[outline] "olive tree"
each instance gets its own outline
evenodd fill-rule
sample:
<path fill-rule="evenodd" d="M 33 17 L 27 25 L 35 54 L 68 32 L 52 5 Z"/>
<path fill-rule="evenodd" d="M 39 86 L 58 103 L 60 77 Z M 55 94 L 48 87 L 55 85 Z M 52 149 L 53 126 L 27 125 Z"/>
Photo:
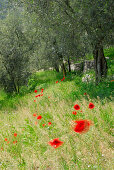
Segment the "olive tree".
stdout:
<path fill-rule="evenodd" d="M 30 41 L 26 36 L 25 31 L 23 27 L 22 16 L 16 11 L 15 11 L 11 13 L 10 12 L 6 19 L 1 21 L 1 25 L 0 32 L 1 32 L 0 37 L 1 41 L 0 42 L 0 53 L 2 65 L 0 72 L 0 83 L 4 88 L 7 92 L 11 92 L 12 93 L 14 91 L 19 94 L 20 86 L 26 84 L 29 74 L 30 76 L 29 65 L 29 61 L 30 51 L 33 47 L 33 45 Z"/>

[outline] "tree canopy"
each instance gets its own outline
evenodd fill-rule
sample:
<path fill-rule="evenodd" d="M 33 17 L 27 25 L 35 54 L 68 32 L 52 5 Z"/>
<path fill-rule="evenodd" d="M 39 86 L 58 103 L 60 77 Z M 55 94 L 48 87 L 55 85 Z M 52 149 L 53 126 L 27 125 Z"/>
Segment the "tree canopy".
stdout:
<path fill-rule="evenodd" d="M 7 90 L 9 86 L 13 88 L 11 89 L 19 92 L 19 86 L 25 83 L 30 73 L 36 70 L 42 69 L 47 69 L 50 67 L 54 67 L 58 72 L 60 67 L 65 70 L 64 61 L 68 61 L 70 72 L 70 61 L 74 62 L 80 59 L 85 57 L 87 53 L 93 53 L 94 60 L 95 66 L 96 80 L 96 84 L 100 82 L 103 76 L 107 76 L 107 69 L 108 71 L 106 60 L 104 56 L 103 48 L 108 45 L 113 45 L 113 0 L 100 0 L 96 1 L 86 0 L 55 0 L 57 1 L 49 0 L 9 0 L 0 1 L 0 9 L 1 17 L 0 21 L 1 25 L 0 32 L 1 32 L 0 36 L 1 40 L 0 44 L 1 70 L 1 76 L 2 84 Z"/>

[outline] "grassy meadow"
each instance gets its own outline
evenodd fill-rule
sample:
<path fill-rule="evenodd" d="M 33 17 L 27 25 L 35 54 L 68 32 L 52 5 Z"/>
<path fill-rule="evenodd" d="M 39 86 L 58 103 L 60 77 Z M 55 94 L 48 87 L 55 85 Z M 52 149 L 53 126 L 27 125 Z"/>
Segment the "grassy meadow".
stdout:
<path fill-rule="evenodd" d="M 108 73 L 108 78 L 101 83 L 96 87 L 94 82 L 87 84 L 82 82 L 83 74 L 71 73 L 67 73 L 65 80 L 61 81 L 63 77 L 62 73 L 57 73 L 54 71 L 45 71 L 34 73 L 29 80 L 28 87 L 22 87 L 20 95 L 16 95 L 10 96 L 5 94 L 5 93 L 1 88 L 0 95 L 0 165 L 0 169 L 15 170 L 86 170 L 111 170 L 114 168 L 113 163 L 113 149 L 114 145 L 113 140 L 113 100 L 113 89 L 114 83 L 111 79 L 113 64 L 113 60 L 109 59 L 108 64 L 110 67 Z M 87 133 L 81 134 L 76 133 L 72 128 L 72 120 L 78 120 L 83 119 L 91 120 L 93 124 Z M 58 148 L 54 148 L 47 143 L 55 138 L 59 138 L 60 141 L 65 142 Z M 75 104 L 80 105 L 80 110 L 78 110 L 76 115 L 72 114 Z M 86 72 L 94 78 L 96 77 L 93 70 Z M 36 98 L 35 96 L 41 93 L 41 88 L 44 88 L 43 94 L 44 95 Z M 89 103 L 91 102 L 96 106 L 92 109 L 89 109 Z M 37 120 L 37 116 L 41 115 L 43 119 Z M 36 113 L 36 118 L 32 115 Z M 53 124 L 48 125 L 48 121 Z M 18 133 L 15 138 L 14 133 Z M 34 93 L 35 88 L 38 92 Z M 83 94 L 87 92 L 87 96 Z M 6 137 L 8 141 L 4 141 Z M 45 127 L 41 125 L 46 124 Z"/>

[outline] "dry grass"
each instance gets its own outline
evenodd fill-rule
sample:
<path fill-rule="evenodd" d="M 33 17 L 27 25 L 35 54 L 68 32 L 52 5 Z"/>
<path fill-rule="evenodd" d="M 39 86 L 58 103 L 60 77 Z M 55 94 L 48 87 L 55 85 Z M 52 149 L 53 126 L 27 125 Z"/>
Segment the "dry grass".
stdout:
<path fill-rule="evenodd" d="M 91 169 L 106 170 L 104 169 L 113 170 L 113 151 L 112 144 L 113 140 L 112 136 L 107 129 L 110 128 L 108 122 L 106 123 L 105 119 L 105 115 L 106 114 L 102 115 L 104 110 L 111 120 L 112 116 L 113 102 L 107 102 L 102 107 L 100 99 L 96 100 L 91 100 L 87 101 L 83 96 L 81 100 L 80 99 L 72 103 L 71 99 L 65 101 L 64 94 L 67 96 L 72 90 L 77 90 L 77 89 L 72 82 L 63 82 L 65 83 L 58 84 L 48 89 L 44 89 L 44 95 L 36 100 L 37 105 L 33 102 L 35 94 L 32 94 L 28 96 L 27 102 L 26 106 L 23 107 L 24 98 L 21 105 L 17 110 L 10 114 L 7 112 L 0 112 L 0 146 L 4 148 L 0 152 L 0 169 L 6 169 L 39 170 L 74 170 L 79 169 L 84 170 Z M 73 131 L 71 127 L 72 121 L 78 119 L 87 119 L 92 120 L 94 124 L 87 133 L 81 135 Z M 54 138 L 58 138 L 64 142 L 62 146 L 56 149 L 53 148 L 47 143 Z M 72 112 L 74 110 L 73 106 L 78 103 L 81 107 L 82 113 L 78 111 L 77 115 L 73 115 Z M 33 117 L 33 113 L 37 113 L 37 115 L 42 115 L 43 119 L 37 121 L 36 117 Z M 17 131 L 17 144 L 13 144 L 12 141 L 14 140 L 13 133 Z M 96 107 L 93 110 L 89 109 L 88 104 L 92 101 Z M 4 140 L 6 137 L 10 142 L 8 145 Z M 52 124 L 48 129 L 48 122 L 51 120 Z M 45 128 L 41 125 L 46 123 Z M 39 122 L 35 125 L 35 121 Z M 50 98 L 47 97 L 50 96 Z"/>

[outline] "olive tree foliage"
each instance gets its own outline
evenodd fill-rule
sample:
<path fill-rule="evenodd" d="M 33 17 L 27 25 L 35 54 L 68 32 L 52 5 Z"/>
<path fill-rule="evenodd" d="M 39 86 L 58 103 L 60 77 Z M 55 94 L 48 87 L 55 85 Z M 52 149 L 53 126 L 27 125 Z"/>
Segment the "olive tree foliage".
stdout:
<path fill-rule="evenodd" d="M 87 44 L 92 47 L 90 49 L 92 50 L 94 59 L 95 66 L 96 80 L 96 84 L 97 84 L 101 81 L 103 77 L 106 77 L 108 68 L 107 65 L 106 58 L 105 60 L 103 49 L 107 44 L 111 44 L 113 41 L 112 37 L 113 33 L 113 28 L 114 24 L 113 19 L 113 1 L 111 0 L 110 1 L 104 0 L 97 0 L 99 1 L 93 0 L 94 1 L 88 0 L 74 0 L 76 1 L 70 0 L 58 0 L 57 2 L 60 6 L 71 19 L 75 24 L 72 25 L 76 28 L 76 24 L 77 26 L 78 25 L 79 34 L 83 34 L 79 37 L 81 38 L 80 45 L 80 49 L 84 44 L 84 47 L 88 48 L 87 45 Z M 86 39 L 86 44 L 85 42 Z"/>
<path fill-rule="evenodd" d="M 73 11 L 74 15 L 76 13 L 79 24 L 82 29 L 85 30 L 86 34 L 87 34 L 87 38 L 89 41 L 92 48 L 95 66 L 96 80 L 96 84 L 98 84 L 102 79 L 102 77 L 106 77 L 108 68 L 107 69 L 107 64 L 106 59 L 105 59 L 103 50 L 104 46 L 105 46 L 112 43 L 113 25 L 114 27 L 113 16 L 113 11 L 114 7 L 113 4 L 113 0 L 108 0 L 110 1 L 104 0 L 97 0 L 99 1 L 94 0 L 90 1 L 92 0 L 78 0 L 74 1 L 72 0 L 71 3 L 71 7 Z"/>
<path fill-rule="evenodd" d="M 113 0 L 97 0 L 99 1 L 93 0 L 56 0 L 58 1 L 50 0 L 27 0 L 29 1 L 24 0 L 18 1 L 20 0 L 15 0 L 16 3 L 22 3 L 25 7 L 28 12 L 32 14 L 34 11 L 38 17 L 40 22 L 44 28 L 43 34 L 46 44 L 46 48 L 50 43 L 50 46 L 55 52 L 58 57 L 57 61 L 62 60 L 67 58 L 69 62 L 69 56 L 74 62 L 74 58 L 79 58 L 79 56 L 83 56 L 90 50 L 92 50 L 94 59 L 95 66 L 96 80 L 96 85 L 101 81 L 103 76 L 106 77 L 108 68 L 107 67 L 107 63 L 104 54 L 103 50 L 104 46 L 113 42 L 112 39 L 113 29 L 112 31 L 113 25 Z M 48 57 L 51 62 L 51 57 L 52 51 L 50 48 Z M 48 54 L 48 50 L 45 50 L 46 54 Z"/>
<path fill-rule="evenodd" d="M 24 27 L 23 20 L 23 16 L 16 10 L 11 12 L 7 15 L 6 19 L 0 21 L 1 22 L 0 33 L 1 31 L 0 37 L 1 41 L 0 42 L 0 55 L 1 59 L 0 78 L 0 84 L 4 87 L 5 91 L 12 93 L 13 92 L 19 93 L 20 87 L 21 86 L 27 83 L 28 78 L 30 74 L 29 61 L 30 51 L 32 50 L 34 43 L 31 43 L 31 39 L 27 37 L 26 32 L 25 34 L 26 30 Z"/>
<path fill-rule="evenodd" d="M 57 65 L 63 64 L 63 60 L 70 60 L 68 59 L 75 61 L 80 57 L 84 56 L 85 54 L 86 49 L 84 43 L 83 44 L 81 43 L 82 39 L 82 33 L 80 33 L 79 28 L 77 22 L 74 22 L 74 19 L 69 14 L 69 8 L 64 1 L 58 2 L 60 1 L 46 0 L 40 1 L 35 0 L 31 1 L 30 0 L 26 1 L 25 0 L 21 0 L 21 2 L 26 5 L 24 6 L 26 9 L 30 14 L 36 13 L 38 17 L 38 22 L 40 22 L 43 28 L 42 33 L 43 33 L 42 40 L 43 38 L 46 44 L 45 56 L 46 62 L 48 58 L 48 63 L 52 63 L 56 70 L 58 70 Z M 56 38 L 56 44 L 52 44 L 54 43 Z M 20 2 L 15 0 L 15 2 L 20 3 Z M 55 58 L 54 60 L 54 56 L 55 54 Z"/>

